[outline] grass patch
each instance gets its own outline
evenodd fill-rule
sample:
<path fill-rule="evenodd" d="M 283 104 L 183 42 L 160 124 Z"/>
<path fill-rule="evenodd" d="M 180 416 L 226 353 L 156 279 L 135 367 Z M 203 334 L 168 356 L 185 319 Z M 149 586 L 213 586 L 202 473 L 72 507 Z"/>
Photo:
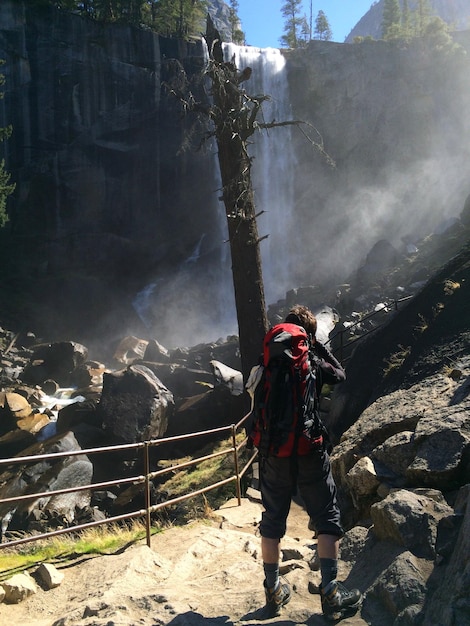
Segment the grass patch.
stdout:
<path fill-rule="evenodd" d="M 235 475 L 234 458 L 232 451 L 226 454 L 203 461 L 198 462 L 186 468 L 175 470 L 169 478 L 158 486 L 158 490 L 168 494 L 168 499 L 175 498 L 214 484 Z M 161 514 L 169 517 L 173 523 L 185 523 L 190 520 L 210 517 L 213 510 L 217 509 L 228 500 L 236 496 L 236 482 L 234 481 L 164 509 Z M 201 457 L 232 448 L 232 437 L 205 446 L 196 456 Z M 190 461 L 192 457 L 160 461 L 161 467 L 169 467 Z M 239 462 L 242 467 L 249 456 L 245 448 L 239 452 Z M 241 432 L 236 435 L 236 443 L 238 447 L 245 440 L 245 434 Z"/>
<path fill-rule="evenodd" d="M 78 532 L 53 537 L 23 544 L 19 546 L 0 550 L 0 580 L 4 580 L 16 573 L 33 568 L 43 562 L 54 563 L 66 562 L 87 555 L 100 555 L 116 553 L 130 545 L 144 539 L 146 535 L 145 523 L 140 520 L 134 520 L 127 524 L 105 524 Z M 160 528 L 153 528 L 152 533 L 159 532 Z"/>

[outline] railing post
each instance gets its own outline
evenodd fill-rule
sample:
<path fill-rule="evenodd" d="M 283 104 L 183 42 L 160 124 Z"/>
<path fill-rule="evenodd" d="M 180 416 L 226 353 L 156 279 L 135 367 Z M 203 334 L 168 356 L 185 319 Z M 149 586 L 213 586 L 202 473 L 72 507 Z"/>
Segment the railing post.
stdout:
<path fill-rule="evenodd" d="M 236 489 L 238 504 L 238 506 L 241 506 L 241 484 L 239 471 L 238 452 L 236 442 L 236 428 L 234 424 L 232 424 L 232 444 L 234 451 L 234 460 L 236 479 Z"/>
<path fill-rule="evenodd" d="M 150 480 L 149 476 L 150 472 L 149 453 L 149 442 L 146 440 L 144 448 L 144 454 L 145 490 L 146 530 L 146 538 L 147 546 L 150 547 L 151 543 L 151 526 L 150 509 L 151 505 L 150 490 Z"/>

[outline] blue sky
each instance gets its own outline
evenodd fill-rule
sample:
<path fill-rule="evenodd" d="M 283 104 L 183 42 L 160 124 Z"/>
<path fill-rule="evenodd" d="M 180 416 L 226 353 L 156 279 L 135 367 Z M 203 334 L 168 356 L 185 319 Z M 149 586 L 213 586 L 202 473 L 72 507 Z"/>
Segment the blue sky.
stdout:
<path fill-rule="evenodd" d="M 248 45 L 260 47 L 280 47 L 279 39 L 284 33 L 284 19 L 281 13 L 281 7 L 285 4 L 285 0 L 239 0 L 239 15 Z M 320 9 L 325 13 L 333 33 L 333 41 L 342 42 L 362 16 L 367 12 L 374 0 L 312 0 L 313 22 Z M 310 20 L 310 0 L 303 0 L 303 8 L 308 21 Z"/>

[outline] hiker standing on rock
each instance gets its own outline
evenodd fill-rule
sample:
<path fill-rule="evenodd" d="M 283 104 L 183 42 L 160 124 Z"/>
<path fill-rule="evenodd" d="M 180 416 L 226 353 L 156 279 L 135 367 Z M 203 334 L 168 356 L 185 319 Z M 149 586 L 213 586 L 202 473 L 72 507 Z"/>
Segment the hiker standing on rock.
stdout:
<path fill-rule="evenodd" d="M 343 534 L 336 494 L 336 489 L 330 465 L 327 433 L 320 420 L 318 401 L 323 384 L 335 384 L 345 380 L 345 370 L 327 348 L 315 339 L 317 324 L 314 314 L 305 306 L 297 305 L 290 310 L 285 323 L 274 326 L 266 335 L 263 344 L 263 366 L 256 368 L 261 377 L 253 393 L 253 428 L 250 438 L 259 451 L 260 488 L 264 509 L 260 525 L 262 555 L 265 578 L 266 609 L 270 617 L 278 615 L 282 607 L 290 601 L 290 586 L 279 578 L 280 542 L 286 531 L 286 523 L 292 500 L 298 489 L 317 535 L 317 549 L 320 562 L 321 578 L 320 590 L 323 615 L 328 619 L 336 620 L 356 612 L 361 605 L 362 596 L 358 589 L 348 590 L 337 580 L 339 541 Z M 250 391 L 250 380 L 246 385 Z"/>

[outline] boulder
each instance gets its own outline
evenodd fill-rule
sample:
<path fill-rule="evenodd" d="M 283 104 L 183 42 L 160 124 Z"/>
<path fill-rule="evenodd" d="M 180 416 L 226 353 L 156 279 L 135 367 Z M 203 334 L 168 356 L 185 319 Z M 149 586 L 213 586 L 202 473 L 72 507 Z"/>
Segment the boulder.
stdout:
<path fill-rule="evenodd" d="M 21 430 L 27 431 L 35 435 L 42 429 L 46 426 L 51 423 L 51 421 L 47 414 L 41 413 L 34 413 L 22 419 L 18 420 L 17 425 Z"/>
<path fill-rule="evenodd" d="M 453 513 L 452 508 L 448 506 L 443 498 L 439 501 L 421 494 L 417 494 L 407 490 L 395 490 L 383 500 L 372 505 L 370 511 L 373 524 L 373 532 L 380 540 L 394 542 L 421 557 L 431 559 L 435 558 L 435 548 L 438 524 L 440 519 Z"/>
<path fill-rule="evenodd" d="M 24 418 L 30 415 L 32 411 L 31 406 L 25 397 L 17 393 L 2 393 L 3 398 L 0 398 L 0 402 L 3 408 L 10 411 L 11 415 L 17 420 Z"/>
<path fill-rule="evenodd" d="M 418 422 L 415 432 L 414 438 L 417 449 L 414 459 L 406 469 L 405 474 L 410 485 L 427 485 L 446 490 L 455 481 L 461 484 L 470 480 L 470 463 L 468 459 L 470 451 L 470 415 L 467 402 L 463 410 L 454 412 L 445 410 L 424 417 Z"/>
<path fill-rule="evenodd" d="M 129 365 L 126 370 L 104 374 L 102 394 L 98 406 L 98 411 L 104 430 L 113 441 L 124 443 L 132 443 L 162 437 L 166 432 L 174 407 L 173 395 L 153 373 L 150 369 L 140 364 Z"/>
<path fill-rule="evenodd" d="M 382 239 L 375 244 L 367 255 L 365 262 L 360 268 L 357 273 L 359 283 L 365 285 L 377 280 L 384 274 L 387 269 L 396 265 L 400 257 L 399 252 L 387 240 Z"/>
<path fill-rule="evenodd" d="M 134 336 L 129 336 L 122 339 L 119 343 L 114 354 L 114 359 L 119 363 L 127 365 L 139 359 L 143 359 L 149 342 Z"/>
<path fill-rule="evenodd" d="M 90 484 L 93 476 L 93 466 L 86 455 L 65 456 L 55 459 L 50 459 L 2 466 L 3 470 L 0 475 L 0 499 L 83 486 Z M 2 535 L 8 530 L 28 530 L 31 525 L 36 526 L 38 521 L 59 517 L 62 523 L 71 524 L 75 519 L 76 511 L 89 505 L 90 495 L 88 490 L 38 497 L 32 495 L 30 499 L 14 503 L 5 502 L 0 504 L 0 518 L 2 522 Z M 22 451 L 22 456 L 31 456 L 63 452 L 76 451 L 81 449 L 72 433 L 69 432 L 36 444 Z"/>
<path fill-rule="evenodd" d="M 11 430 L 0 437 L 0 459 L 4 459 L 15 456 L 27 448 L 33 445 L 36 441 L 35 437 L 31 432 L 18 429 Z"/>
<path fill-rule="evenodd" d="M 40 385 L 49 379 L 53 379 L 62 387 L 72 386 L 75 382 L 74 377 L 75 370 L 87 360 L 88 353 L 88 349 L 81 344 L 71 341 L 64 341 L 48 344 L 41 344 L 35 347 L 29 364 L 24 370 L 22 374 L 22 380 L 28 384 L 35 385 Z"/>
<path fill-rule="evenodd" d="M 37 568 L 36 573 L 37 577 L 40 579 L 43 585 L 47 589 L 51 589 L 59 586 L 64 578 L 64 574 L 58 571 L 56 567 L 49 563 L 43 563 Z"/>
<path fill-rule="evenodd" d="M 440 626 L 444 624 L 470 624 L 470 570 L 469 566 L 470 544 L 470 485 L 467 485 L 460 490 L 456 505 L 455 512 L 461 517 L 456 542 L 448 546 L 447 557 L 434 569 L 429 582 L 429 591 L 423 612 L 423 623 L 427 626 Z"/>
<path fill-rule="evenodd" d="M 347 513 L 347 526 L 353 525 L 361 516 L 368 516 L 364 507 L 364 484 L 360 481 L 353 481 L 354 473 L 349 474 L 359 459 L 365 457 L 372 459 L 375 473 L 383 485 L 382 494 L 387 488 L 400 487 L 429 487 L 445 492 L 454 490 L 470 482 L 470 398 L 465 391 L 467 378 L 470 374 L 470 357 L 466 356 L 455 362 L 455 368 L 463 373 L 458 379 L 446 376 L 443 372 L 429 377 L 405 389 L 399 389 L 376 400 L 364 411 L 356 422 L 344 433 L 331 458 L 333 473 L 342 497 L 349 506 L 357 509 L 355 516 L 350 509 Z"/>
<path fill-rule="evenodd" d="M 231 368 L 216 360 L 212 360 L 210 364 L 215 380 L 215 386 L 219 385 L 223 385 L 227 387 L 232 395 L 238 396 L 244 393 L 244 389 L 242 373 L 238 370 Z"/>
<path fill-rule="evenodd" d="M 405 551 L 399 555 L 380 575 L 377 580 L 367 592 L 367 597 L 364 608 L 365 617 L 372 617 L 379 607 L 384 614 L 391 617 L 390 623 L 395 624 L 394 618 L 411 606 L 421 609 L 425 599 L 427 578 L 419 561 L 411 552 Z M 380 623 L 374 620 L 370 623 Z"/>
<path fill-rule="evenodd" d="M 357 462 L 346 475 L 346 481 L 355 497 L 373 496 L 375 494 L 380 483 L 372 461 L 369 457 L 363 457 L 357 461 Z"/>
<path fill-rule="evenodd" d="M 168 363 L 159 363 L 143 361 L 140 364 L 150 369 L 172 393 L 175 398 L 185 398 L 197 395 L 208 389 L 213 387 L 214 376 L 210 369 L 194 368 L 178 363 L 172 361 Z"/>
<path fill-rule="evenodd" d="M 17 419 L 21 416 L 29 415 L 32 411 L 31 407 L 25 398 L 17 393 L 10 393 L 0 392 L 0 435 L 3 435 L 17 428 Z"/>
<path fill-rule="evenodd" d="M 401 431 L 385 440 L 382 444 L 374 448 L 371 454 L 372 458 L 380 462 L 387 467 L 393 472 L 398 475 L 405 475 L 407 469 L 414 459 L 416 452 L 416 445 L 414 439 L 414 435 L 413 431 Z"/>
<path fill-rule="evenodd" d="M 27 573 L 14 574 L 15 575 L 1 583 L 5 593 L 4 600 L 5 603 L 16 604 L 24 600 L 28 597 L 38 592 L 37 586 L 33 578 Z"/>
<path fill-rule="evenodd" d="M 149 341 L 144 353 L 143 359 L 146 361 L 159 362 L 163 361 L 164 363 L 170 359 L 170 355 L 169 350 L 160 344 L 157 340 L 154 339 Z"/>

